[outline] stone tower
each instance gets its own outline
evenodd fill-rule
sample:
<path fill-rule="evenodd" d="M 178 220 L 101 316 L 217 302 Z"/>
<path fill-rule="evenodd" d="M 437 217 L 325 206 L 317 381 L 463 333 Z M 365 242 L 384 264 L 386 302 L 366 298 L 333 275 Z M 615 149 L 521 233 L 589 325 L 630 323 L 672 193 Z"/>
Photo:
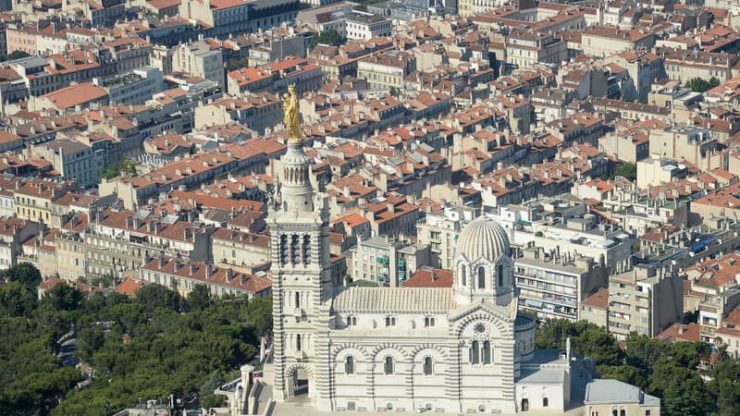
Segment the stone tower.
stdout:
<path fill-rule="evenodd" d="M 309 180 L 310 161 L 304 151 L 300 140 L 291 136 L 287 152 L 282 158 L 281 184 L 276 204 L 271 207 L 268 223 L 271 241 L 274 341 L 274 399 L 279 402 L 285 401 L 297 396 L 306 396 L 318 406 L 328 402 L 329 382 L 322 378 L 329 374 L 326 361 L 318 358 L 328 356 L 329 313 L 334 284 L 331 280 L 330 268 L 328 226 L 329 215 L 325 200 L 314 193 Z"/>

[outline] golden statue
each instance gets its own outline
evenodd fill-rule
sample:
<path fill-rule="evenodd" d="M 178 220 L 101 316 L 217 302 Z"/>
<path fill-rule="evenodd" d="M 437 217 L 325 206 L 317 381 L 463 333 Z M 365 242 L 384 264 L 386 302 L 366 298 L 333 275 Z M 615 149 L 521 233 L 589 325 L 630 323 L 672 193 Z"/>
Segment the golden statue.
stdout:
<path fill-rule="evenodd" d="M 299 100 L 294 85 L 289 85 L 287 93 L 283 95 L 284 126 L 288 133 L 288 138 L 289 142 L 297 143 L 301 143 L 300 119 L 299 108 Z"/>

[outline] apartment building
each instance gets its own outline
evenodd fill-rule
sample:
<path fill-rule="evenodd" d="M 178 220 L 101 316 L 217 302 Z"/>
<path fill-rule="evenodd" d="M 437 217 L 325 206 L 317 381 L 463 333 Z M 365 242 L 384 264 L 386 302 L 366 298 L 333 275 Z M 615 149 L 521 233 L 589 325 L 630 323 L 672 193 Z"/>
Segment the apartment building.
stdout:
<path fill-rule="evenodd" d="M 31 153 L 34 157 L 44 159 L 49 161 L 65 180 L 74 180 L 78 186 L 85 188 L 97 185 L 99 181 L 98 174 L 99 170 L 103 168 L 99 162 L 92 148 L 76 140 L 60 139 L 57 139 L 37 145 L 31 146 Z"/>
<path fill-rule="evenodd" d="M 263 264 L 270 261 L 269 242 L 269 236 L 261 235 L 246 232 L 224 228 L 220 228 L 211 235 L 211 257 L 217 266 L 237 269 L 241 267 L 246 267 Z"/>
<path fill-rule="evenodd" d="M 683 317 L 683 279 L 670 275 L 664 275 L 662 269 L 656 270 L 636 267 L 632 270 L 622 273 L 609 276 L 609 289 L 608 330 L 619 340 L 625 340 L 632 331 L 650 337 L 656 336 L 673 323 L 681 321 Z"/>
<path fill-rule="evenodd" d="M 350 14 L 345 17 L 345 35 L 347 39 L 352 40 L 361 39 L 368 40 L 379 37 L 392 36 L 392 20 L 375 14 L 355 10 Z"/>
<path fill-rule="evenodd" d="M 506 58 L 507 64 L 514 68 L 531 68 L 538 64 L 553 64 L 558 65 L 567 60 L 567 46 L 565 41 L 551 34 L 547 34 L 531 30 L 522 30 L 516 29 L 512 31 L 507 39 L 506 48 Z"/>
<path fill-rule="evenodd" d="M 669 79 L 685 83 L 691 79 L 696 78 L 707 80 L 714 78 L 718 79 L 721 84 L 733 78 L 733 68 L 738 60 L 737 54 L 732 54 L 721 52 L 708 52 L 697 50 L 686 50 L 667 48 L 659 48 L 656 53 L 661 56 L 666 75 Z"/>
<path fill-rule="evenodd" d="M 535 313 L 539 319 L 566 319 L 574 321 L 580 319 L 580 307 L 582 302 L 591 295 L 603 288 L 607 287 L 608 274 L 605 265 L 599 263 L 590 258 L 575 254 L 561 254 L 556 250 L 546 251 L 540 248 L 533 247 L 522 250 L 522 256 L 516 259 L 514 275 L 520 292 L 520 308 Z"/>
<path fill-rule="evenodd" d="M 52 216 L 53 202 L 73 188 L 73 183 L 69 182 L 54 182 L 46 180 L 17 180 L 14 195 L 14 200 L 16 216 L 21 219 L 25 219 L 42 223 L 48 226 L 52 225 Z"/>
<path fill-rule="evenodd" d="M 245 295 L 250 299 L 254 297 L 266 297 L 270 295 L 272 284 L 269 278 L 262 272 L 251 274 L 237 272 L 231 269 L 217 268 L 211 264 L 194 261 L 189 261 L 178 258 L 161 256 L 157 258 L 150 258 L 143 267 L 141 280 L 145 282 L 154 283 L 172 288 L 185 297 L 198 285 L 204 285 L 212 296 L 232 295 L 237 296 Z"/>
<path fill-rule="evenodd" d="M 478 210 L 472 208 L 457 206 L 445 206 L 440 211 L 427 212 L 425 216 L 416 224 L 417 232 L 417 242 L 430 246 L 433 259 L 432 266 L 444 269 L 451 269 L 453 265 L 456 252 L 457 240 L 462 229 L 471 221 L 477 217 Z"/>
<path fill-rule="evenodd" d="M 653 154 L 650 158 L 644 159 L 637 162 L 637 187 L 644 190 L 650 186 L 657 186 L 669 183 L 682 178 L 685 178 L 688 173 L 687 165 L 679 163 L 672 159 L 659 157 L 657 154 Z"/>
<path fill-rule="evenodd" d="M 642 29 L 634 28 L 630 30 L 624 30 L 612 25 L 592 25 L 582 31 L 581 35 L 583 52 L 584 54 L 596 57 L 604 57 L 628 50 L 636 50 L 640 48 L 652 48 L 655 43 L 656 37 L 654 33 Z"/>
<path fill-rule="evenodd" d="M 5 270 L 16 265 L 18 257 L 22 254 L 22 244 L 33 237 L 37 237 L 42 233 L 43 227 L 39 222 L 25 220 L 15 217 L 0 218 L 0 270 Z"/>
<path fill-rule="evenodd" d="M 225 81 L 223 55 L 220 49 L 212 49 L 210 44 L 204 41 L 199 41 L 175 46 L 174 51 L 172 65 L 172 70 L 182 72 L 216 82 L 222 90 L 225 90 Z"/>
<path fill-rule="evenodd" d="M 419 267 L 431 265 L 431 253 L 430 246 L 422 244 L 410 244 L 386 237 L 373 237 L 367 240 L 359 240 L 356 247 L 350 249 L 351 263 L 350 275 L 354 281 L 368 281 L 381 286 L 400 287 Z"/>
<path fill-rule="evenodd" d="M 387 89 L 394 88 L 398 89 L 403 88 L 405 77 L 416 70 L 416 57 L 411 53 L 394 50 L 386 52 L 375 55 L 358 62 L 357 73 L 358 78 L 366 80 L 371 89 Z"/>
<path fill-rule="evenodd" d="M 699 311 L 698 321 L 700 328 L 700 340 L 709 344 L 715 345 L 721 328 L 726 327 L 725 322 L 725 317 L 729 315 L 740 306 L 740 285 L 736 284 L 710 297 L 699 305 Z"/>

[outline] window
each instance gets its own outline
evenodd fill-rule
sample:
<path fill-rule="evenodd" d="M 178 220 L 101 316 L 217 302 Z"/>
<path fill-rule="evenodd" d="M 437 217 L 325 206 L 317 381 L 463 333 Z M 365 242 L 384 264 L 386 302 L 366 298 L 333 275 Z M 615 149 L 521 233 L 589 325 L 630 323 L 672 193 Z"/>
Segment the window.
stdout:
<path fill-rule="evenodd" d="M 297 351 L 301 351 L 301 335 L 299 334 L 297 335 L 296 336 L 296 349 Z"/>
<path fill-rule="evenodd" d="M 392 375 L 394 370 L 393 365 L 394 365 L 392 357 L 389 356 L 385 358 L 384 369 L 384 374 L 388 375 Z"/>
<path fill-rule="evenodd" d="M 304 235 L 303 238 L 303 256 L 304 262 L 307 266 L 311 264 L 311 251 L 310 236 L 308 235 Z"/>
<path fill-rule="evenodd" d="M 503 265 L 499 264 L 498 266 L 497 277 L 498 282 L 497 284 L 498 288 L 503 287 Z"/>
<path fill-rule="evenodd" d="M 349 325 L 353 326 L 357 325 L 357 318 L 354 316 L 351 316 L 347 317 L 347 325 Z"/>
<path fill-rule="evenodd" d="M 623 408 L 620 412 L 620 416 L 626 416 L 626 412 Z"/>
<path fill-rule="evenodd" d="M 461 278 L 461 284 L 462 286 L 466 286 L 467 285 L 466 280 L 466 270 L 464 266 L 461 266 L 460 272 Z"/>
<path fill-rule="evenodd" d="M 435 326 L 435 318 L 433 317 L 426 317 L 425 320 L 425 327 L 431 327 Z"/>
<path fill-rule="evenodd" d="M 490 364 L 491 362 L 491 346 L 489 341 L 485 341 L 483 344 L 482 356 L 483 358 L 483 364 Z"/>
<path fill-rule="evenodd" d="M 432 358 L 430 357 L 425 357 L 424 361 L 423 370 L 423 374 L 426 375 L 432 375 L 432 371 L 433 367 Z"/>
<path fill-rule="evenodd" d="M 470 348 L 470 355 L 469 360 L 471 364 L 479 364 L 480 361 L 479 356 L 479 342 L 477 341 L 473 341 Z"/>
<path fill-rule="evenodd" d="M 618 416 L 618 412 L 617 410 L 613 410 L 612 412 L 612 416 Z"/>
<path fill-rule="evenodd" d="M 396 326 L 396 321 L 395 317 L 386 317 L 386 327 Z"/>
<path fill-rule="evenodd" d="M 549 405 L 549 401 L 547 397 L 543 397 L 543 407 L 548 407 Z"/>
<path fill-rule="evenodd" d="M 354 374 L 354 360 L 352 356 L 347 356 L 345 360 L 345 373 L 348 374 Z"/>
<path fill-rule="evenodd" d="M 485 289 L 485 271 L 484 267 L 479 267 L 478 272 L 478 288 L 481 289 Z"/>
<path fill-rule="evenodd" d="M 291 260 L 293 264 L 297 264 L 300 258 L 299 245 L 299 236 L 294 234 L 291 238 Z"/>

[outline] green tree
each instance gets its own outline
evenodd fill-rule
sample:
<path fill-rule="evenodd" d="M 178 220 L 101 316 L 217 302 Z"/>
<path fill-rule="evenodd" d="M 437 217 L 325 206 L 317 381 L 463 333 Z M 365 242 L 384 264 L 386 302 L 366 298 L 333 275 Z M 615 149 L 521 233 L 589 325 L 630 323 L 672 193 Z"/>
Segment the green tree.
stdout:
<path fill-rule="evenodd" d="M 49 290 L 41 301 L 42 305 L 48 305 L 55 310 L 60 311 L 74 311 L 78 309 L 83 299 L 83 294 L 77 289 L 70 286 L 65 283 L 61 283 L 56 285 Z"/>
<path fill-rule="evenodd" d="M 36 290 L 39 283 L 43 280 L 40 272 L 36 267 L 29 263 L 21 263 L 1 272 L 0 272 L 2 276 L 8 278 L 9 281 L 14 282 L 18 282 L 24 285 L 30 290 Z"/>
<path fill-rule="evenodd" d="M 17 50 L 12 52 L 7 56 L 7 60 L 11 61 L 14 60 L 23 58 L 28 57 L 31 55 L 23 51 Z"/>
<path fill-rule="evenodd" d="M 614 176 L 621 176 L 630 181 L 635 181 L 637 178 L 637 168 L 635 164 L 627 162 L 623 162 L 615 169 Z"/>
<path fill-rule="evenodd" d="M 29 316 L 36 306 L 37 297 L 35 291 L 31 291 L 24 285 L 18 282 L 11 282 L 4 285 L 0 285 L 0 316 L 8 316 L 12 317 L 25 316 Z"/>
<path fill-rule="evenodd" d="M 90 327 L 80 330 L 78 337 L 78 356 L 84 361 L 88 362 L 92 361 L 93 356 L 104 344 L 105 340 L 105 336 L 102 330 L 97 326 Z"/>
<path fill-rule="evenodd" d="M 265 336 L 271 332 L 273 323 L 272 318 L 272 297 L 264 298 L 254 297 L 249 303 L 247 312 L 249 321 L 258 336 Z"/>
<path fill-rule="evenodd" d="M 706 91 L 719 85 L 719 80 L 715 77 L 711 77 L 709 81 L 701 78 L 696 77 L 691 79 L 687 82 L 687 87 L 691 89 L 692 91 L 700 93 L 706 92 Z"/>
<path fill-rule="evenodd" d="M 311 43 L 311 48 L 315 48 L 317 45 L 322 44 L 336 46 L 340 46 L 346 42 L 346 38 L 335 30 L 331 29 L 330 30 L 326 30 L 313 37 Z"/>
<path fill-rule="evenodd" d="M 187 302 L 190 307 L 197 310 L 202 310 L 208 307 L 211 301 L 210 293 L 207 286 L 203 284 L 197 284 L 193 289 L 187 296 Z"/>

